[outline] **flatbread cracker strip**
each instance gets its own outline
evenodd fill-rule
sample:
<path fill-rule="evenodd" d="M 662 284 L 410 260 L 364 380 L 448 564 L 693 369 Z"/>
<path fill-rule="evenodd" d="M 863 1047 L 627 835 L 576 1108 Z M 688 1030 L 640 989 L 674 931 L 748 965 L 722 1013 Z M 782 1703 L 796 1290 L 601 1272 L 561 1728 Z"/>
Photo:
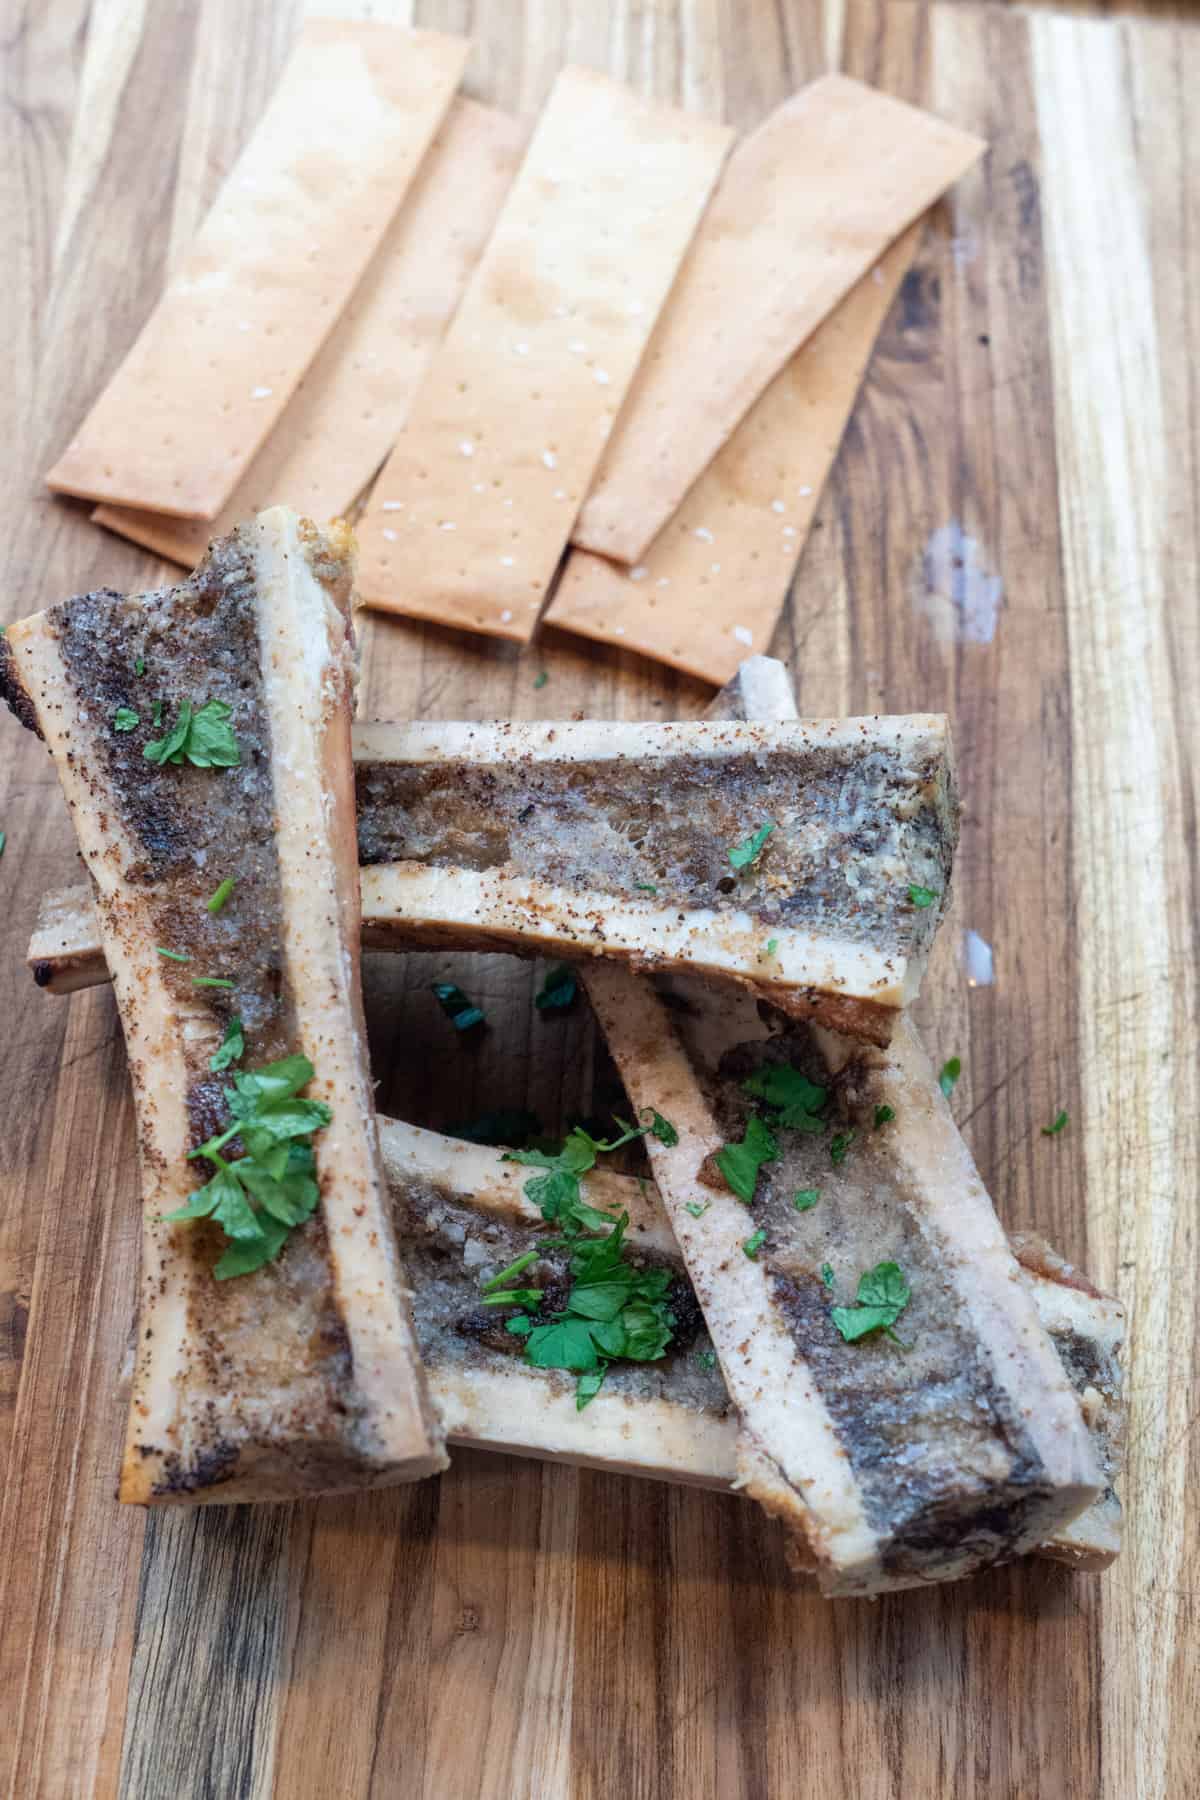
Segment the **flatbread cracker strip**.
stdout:
<path fill-rule="evenodd" d="M 575 545 L 632 565 L 638 563 L 770 381 L 891 243 L 972 165 L 985 148 L 979 139 L 842 75 L 828 75 L 791 98 L 740 144 L 730 160 L 670 299 L 572 534 Z"/>
<path fill-rule="evenodd" d="M 912 227 L 838 305 L 758 399 L 634 568 L 582 550 L 571 551 L 545 622 L 588 638 L 631 649 L 715 684 L 730 680 L 749 648 L 769 646 L 882 323 L 912 262 L 922 227 Z"/>
<path fill-rule="evenodd" d="M 214 519 L 241 479 L 336 321 L 390 224 L 455 93 L 469 49 L 467 40 L 372 23 L 316 19 L 307 21 L 261 122 L 224 184 L 193 246 L 123 362 L 46 480 L 54 491 L 190 518 Z"/>
<path fill-rule="evenodd" d="M 727 128 L 684 112 L 651 104 L 596 73 L 570 68 L 558 77 L 509 198 L 456 316 L 422 384 L 359 527 L 361 592 L 369 606 L 523 641 L 529 639 L 581 501 L 732 139 Z"/>
<path fill-rule="evenodd" d="M 321 521 L 346 514 L 391 449 L 416 387 L 482 251 L 516 169 L 526 130 L 516 118 L 461 97 L 455 99 L 387 235 L 335 328 L 215 524 L 108 506 L 96 508 L 94 521 L 191 569 L 202 559 L 211 538 L 271 504 L 286 503 Z"/>

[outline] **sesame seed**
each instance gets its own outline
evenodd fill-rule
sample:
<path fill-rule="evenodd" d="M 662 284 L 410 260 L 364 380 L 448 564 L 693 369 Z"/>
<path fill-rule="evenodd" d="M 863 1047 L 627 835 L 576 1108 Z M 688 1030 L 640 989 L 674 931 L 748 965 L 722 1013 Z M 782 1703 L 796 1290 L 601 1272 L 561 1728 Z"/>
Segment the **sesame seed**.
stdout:
<path fill-rule="evenodd" d="M 622 625 L 618 625 L 614 627 L 614 635 L 625 635 L 625 627 Z"/>
<path fill-rule="evenodd" d="M 474 453 L 475 446 L 471 440 L 462 440 L 459 445 L 460 454 L 466 457 L 471 457 Z"/>
<path fill-rule="evenodd" d="M 552 470 L 557 467 L 558 459 L 556 453 L 548 449 L 542 452 L 542 459 L 544 466 L 548 469 Z"/>
<path fill-rule="evenodd" d="M 783 514 L 786 509 L 785 504 L 782 500 L 777 498 L 771 502 L 771 509 L 778 514 Z"/>
<path fill-rule="evenodd" d="M 382 510 L 386 512 L 398 511 L 403 509 L 404 503 L 398 500 L 387 500 L 382 503 Z"/>
<path fill-rule="evenodd" d="M 500 623 L 507 623 L 511 621 L 513 617 L 511 609 L 505 609 L 500 615 Z"/>
<path fill-rule="evenodd" d="M 580 355 L 586 353 L 586 344 L 578 339 L 569 341 L 567 347 L 569 352 L 575 354 Z"/>
<path fill-rule="evenodd" d="M 516 354 L 524 356 L 529 354 L 530 347 L 527 342 L 522 342 L 515 345 Z"/>
<path fill-rule="evenodd" d="M 382 530 L 382 536 L 387 540 L 392 541 L 396 541 L 398 537 L 398 533 L 392 528 L 384 527 Z"/>
<path fill-rule="evenodd" d="M 486 491 L 486 484 L 483 482 L 476 482 L 472 484 L 473 491 L 477 493 L 482 493 Z"/>
<path fill-rule="evenodd" d="M 718 562 L 713 562 L 710 566 L 711 573 L 716 574 L 721 572 L 721 564 Z"/>
<path fill-rule="evenodd" d="M 733 635 L 736 641 L 744 646 L 748 647 L 752 645 L 753 640 L 752 631 L 740 625 L 733 628 Z"/>
<path fill-rule="evenodd" d="M 445 531 L 452 531 L 456 529 L 456 522 L 452 521 L 439 521 L 439 529 Z"/>
<path fill-rule="evenodd" d="M 705 527 L 696 528 L 693 535 L 699 540 L 708 543 L 714 542 L 713 532 Z"/>
<path fill-rule="evenodd" d="M 554 491 L 553 498 L 557 500 L 566 500 L 568 496 L 566 491 L 560 488 Z"/>
<path fill-rule="evenodd" d="M 242 320 L 238 322 L 237 328 L 239 331 L 246 332 L 252 329 L 251 322 L 248 320 Z"/>
<path fill-rule="evenodd" d="M 259 385 L 252 389 L 250 397 L 255 400 L 270 397 L 274 391 L 271 387 Z"/>
<path fill-rule="evenodd" d="M 629 578 L 634 582 L 638 582 L 644 579 L 648 573 L 648 568 L 644 565 L 637 565 L 631 569 Z"/>
<path fill-rule="evenodd" d="M 602 369 L 596 369 L 594 373 L 594 378 L 597 383 L 601 385 L 606 385 L 610 383 L 611 378 L 608 372 Z"/>
<path fill-rule="evenodd" d="M 657 579 L 656 586 L 659 588 L 664 588 L 670 586 L 670 578 L 666 577 L 662 577 Z"/>
<path fill-rule="evenodd" d="M 502 566 L 514 566 L 515 562 L 515 558 L 510 555 L 505 555 L 499 559 Z"/>
<path fill-rule="evenodd" d="M 782 535 L 786 539 L 791 539 L 797 537 L 796 528 L 789 526 L 784 526 Z"/>

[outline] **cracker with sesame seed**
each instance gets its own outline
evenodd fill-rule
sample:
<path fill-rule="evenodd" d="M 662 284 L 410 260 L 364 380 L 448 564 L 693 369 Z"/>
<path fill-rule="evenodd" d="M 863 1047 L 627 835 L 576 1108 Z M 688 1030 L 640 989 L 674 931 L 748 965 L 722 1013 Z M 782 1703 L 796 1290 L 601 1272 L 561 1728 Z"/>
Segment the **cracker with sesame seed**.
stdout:
<path fill-rule="evenodd" d="M 572 550 L 546 622 L 595 641 L 615 642 L 717 685 L 730 680 L 746 655 L 769 647 L 827 478 L 883 321 L 912 261 L 922 227 L 913 226 L 835 309 L 757 401 L 637 565 L 632 569 L 587 551 Z"/>
<path fill-rule="evenodd" d="M 523 125 L 511 116 L 460 96 L 454 103 L 366 275 L 263 448 L 214 523 L 173 518 L 159 513 L 101 506 L 93 514 L 95 521 L 189 569 L 201 562 L 212 536 L 230 531 L 238 521 L 283 500 L 320 522 L 347 513 L 391 448 L 415 390 L 485 244 L 516 169 L 525 136 Z M 401 501 L 384 501 L 384 511 L 402 511 Z"/>
<path fill-rule="evenodd" d="M 434 357 L 358 528 L 360 592 L 367 606 L 527 641 L 613 424 L 731 142 L 730 130 L 700 117 L 646 101 L 606 78 L 580 68 L 560 73 L 494 232 L 444 340 Z"/>
<path fill-rule="evenodd" d="M 771 380 L 892 243 L 974 163 L 985 147 L 979 139 L 847 77 L 829 74 L 792 97 L 741 143 L 731 157 L 572 534 L 575 545 L 629 564 L 638 562 Z"/>
<path fill-rule="evenodd" d="M 214 519 L 248 469 L 346 305 L 403 200 L 458 87 L 469 48 L 468 40 L 374 23 L 316 19 L 306 23 L 262 120 L 226 180 L 196 240 L 129 353 L 46 480 L 54 491 L 195 519 Z"/>

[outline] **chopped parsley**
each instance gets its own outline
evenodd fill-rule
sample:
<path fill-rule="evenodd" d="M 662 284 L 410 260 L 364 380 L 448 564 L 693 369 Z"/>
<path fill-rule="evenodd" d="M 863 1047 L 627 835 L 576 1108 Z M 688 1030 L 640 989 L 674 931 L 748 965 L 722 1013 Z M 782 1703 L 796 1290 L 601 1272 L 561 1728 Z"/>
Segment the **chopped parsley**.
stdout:
<path fill-rule="evenodd" d="M 894 1108 L 887 1104 L 880 1104 L 875 1107 L 874 1118 L 874 1128 L 878 1129 L 885 1124 L 894 1120 L 896 1115 Z"/>
<path fill-rule="evenodd" d="M 6 832 L 0 829 L 0 856 L 3 855 L 6 843 Z"/>
<path fill-rule="evenodd" d="M 634 884 L 637 891 L 646 892 L 651 894 L 657 896 L 658 892 L 658 888 L 655 884 L 647 882 L 638 882 Z"/>
<path fill-rule="evenodd" d="M 830 1157 L 834 1166 L 839 1166 L 844 1163 L 856 1136 L 856 1132 L 852 1130 L 836 1134 L 830 1142 Z"/>
<path fill-rule="evenodd" d="M 774 1112 L 770 1123 L 777 1128 L 793 1129 L 817 1135 L 825 1128 L 819 1116 L 827 1101 L 827 1090 L 810 1081 L 790 1064 L 764 1063 L 741 1083 L 742 1090 L 753 1097 L 763 1100 Z"/>
<path fill-rule="evenodd" d="M 542 670 L 535 677 L 532 685 L 535 690 L 539 690 L 545 686 L 549 680 L 548 671 Z"/>
<path fill-rule="evenodd" d="M 461 988 L 452 983 L 432 983 L 432 991 L 443 1011 L 458 1031 L 465 1032 L 485 1022 L 485 1016 L 482 1010 L 467 997 Z"/>
<path fill-rule="evenodd" d="M 702 1350 L 697 1353 L 696 1358 L 697 1363 L 703 1368 L 710 1371 L 716 1368 L 717 1360 L 715 1353 L 711 1350 Z"/>
<path fill-rule="evenodd" d="M 236 883 L 234 877 L 227 877 L 221 882 L 205 904 L 208 912 L 215 915 L 220 912 L 233 893 Z"/>
<path fill-rule="evenodd" d="M 134 670 L 136 677 L 140 678 L 144 675 L 146 666 L 144 658 L 139 656 L 135 659 L 134 666 Z"/>
<path fill-rule="evenodd" d="M 755 1260 L 759 1251 L 766 1240 L 766 1228 L 760 1228 L 744 1241 L 742 1246 L 744 1254 L 751 1260 Z"/>
<path fill-rule="evenodd" d="M 1051 1125 L 1041 1127 L 1041 1134 L 1048 1137 L 1056 1136 L 1062 1132 L 1069 1123 L 1069 1114 L 1064 1110 L 1060 1110 Z"/>
<path fill-rule="evenodd" d="M 164 704 L 162 700 L 155 700 L 152 705 L 152 715 L 151 722 L 154 729 L 161 729 Z"/>
<path fill-rule="evenodd" d="M 778 945 L 779 941 L 777 937 L 772 937 L 767 942 L 765 949 L 765 954 L 769 957 L 774 957 L 778 949 Z"/>
<path fill-rule="evenodd" d="M 191 959 L 189 954 L 175 951 L 162 947 L 156 947 L 158 955 L 164 958 L 181 963 L 188 963 Z"/>
<path fill-rule="evenodd" d="M 242 1058 L 245 1049 L 243 1021 L 234 1014 L 229 1020 L 220 1046 L 210 1059 L 209 1064 L 210 1072 L 221 1073 Z"/>
<path fill-rule="evenodd" d="M 827 1289 L 833 1289 L 835 1282 L 835 1276 L 831 1265 L 827 1261 L 822 1265 L 821 1272 L 821 1278 L 824 1285 Z"/>
<path fill-rule="evenodd" d="M 146 759 L 161 766 L 189 762 L 194 766 L 204 768 L 224 768 L 240 766 L 240 748 L 228 721 L 232 715 L 232 707 L 216 698 L 197 708 L 189 701 L 182 702 L 176 720 L 163 737 L 151 741 L 144 746 L 143 754 Z"/>
<path fill-rule="evenodd" d="M 573 967 L 567 964 L 558 964 L 549 971 L 542 988 L 535 998 L 535 1006 L 542 1011 L 564 1010 L 571 1005 L 577 994 L 577 976 Z"/>
<path fill-rule="evenodd" d="M 942 1093 L 945 1097 L 949 1098 L 962 1072 L 962 1061 L 957 1055 L 947 1060 L 942 1067 L 939 1076 L 939 1085 Z"/>
<path fill-rule="evenodd" d="M 884 1261 L 860 1275 L 855 1305 L 831 1307 L 830 1317 L 845 1341 L 854 1342 L 877 1330 L 882 1330 L 895 1341 L 899 1342 L 891 1328 L 910 1301 L 911 1291 L 903 1270 L 893 1261 Z"/>
<path fill-rule="evenodd" d="M 537 1253 L 529 1253 L 485 1285 L 485 1304 L 514 1304 L 526 1309 L 506 1322 L 508 1332 L 523 1339 L 524 1360 L 537 1367 L 565 1369 L 577 1374 L 576 1405 L 581 1411 L 601 1389 L 608 1366 L 615 1360 L 651 1361 L 663 1356 L 677 1322 L 666 1301 L 673 1276 L 667 1268 L 637 1268 L 627 1260 L 623 1242 L 629 1214 L 613 1215 L 592 1206 L 583 1199 L 581 1177 L 593 1168 L 598 1154 L 608 1153 L 645 1134 L 646 1128 L 625 1127 L 611 1143 L 598 1140 L 581 1127 L 574 1127 L 559 1151 L 526 1150 L 509 1152 L 505 1158 L 540 1170 L 525 1186 L 526 1195 L 562 1235 L 539 1245 L 539 1251 L 568 1248 L 572 1283 L 562 1308 L 545 1318 L 531 1316 L 530 1309 L 542 1305 L 542 1292 L 532 1289 L 495 1289 L 530 1265 Z"/>
<path fill-rule="evenodd" d="M 685 1204 L 685 1210 L 693 1217 L 698 1219 L 704 1216 L 709 1209 L 711 1202 L 697 1203 L 699 1202 L 689 1202 Z"/>
<path fill-rule="evenodd" d="M 227 989 L 233 989 L 237 984 L 231 979 L 206 976 L 192 976 L 192 984 L 199 987 Z"/>
<path fill-rule="evenodd" d="M 189 1159 L 204 1158 L 216 1169 L 208 1181 L 194 1191 L 185 1206 L 165 1217 L 172 1222 L 211 1217 L 221 1226 L 230 1242 L 212 1271 L 218 1281 L 249 1273 L 278 1256 L 292 1228 L 312 1216 L 320 1197 L 311 1142 L 314 1133 L 328 1125 L 333 1113 L 327 1104 L 298 1097 L 316 1072 L 307 1057 L 293 1054 L 254 1071 L 235 1072 L 232 1088 L 223 1089 L 231 1116 L 230 1125 L 189 1154 Z M 235 1137 L 242 1142 L 243 1155 L 228 1161 L 221 1153 Z"/>
<path fill-rule="evenodd" d="M 647 1128 L 648 1134 L 660 1142 L 666 1147 L 675 1147 L 679 1142 L 679 1134 L 674 1125 L 653 1108 L 643 1109 L 651 1112 L 651 1121 Z"/>
<path fill-rule="evenodd" d="M 126 706 L 117 707 L 113 720 L 113 727 L 115 731 L 123 733 L 133 732 L 140 723 L 140 718 L 137 712 Z"/>
<path fill-rule="evenodd" d="M 820 1198 L 820 1190 L 815 1188 L 796 1190 L 793 1199 L 793 1205 L 796 1211 L 803 1212 L 809 1210 L 816 1206 Z"/>
<path fill-rule="evenodd" d="M 916 909 L 923 910 L 929 908 L 939 899 L 938 891 L 916 884 L 911 884 L 908 889 L 908 897 L 910 902 Z"/>
<path fill-rule="evenodd" d="M 728 851 L 728 859 L 732 867 L 739 872 L 753 866 L 761 855 L 769 837 L 776 828 L 774 821 L 766 821 L 758 830 L 740 844 Z"/>
<path fill-rule="evenodd" d="M 739 1142 L 727 1144 L 716 1153 L 715 1161 L 731 1191 L 747 1205 L 753 1203 L 759 1172 L 765 1163 L 778 1160 L 779 1148 L 773 1133 L 757 1115 L 752 1115 L 747 1121 L 744 1138 Z"/>

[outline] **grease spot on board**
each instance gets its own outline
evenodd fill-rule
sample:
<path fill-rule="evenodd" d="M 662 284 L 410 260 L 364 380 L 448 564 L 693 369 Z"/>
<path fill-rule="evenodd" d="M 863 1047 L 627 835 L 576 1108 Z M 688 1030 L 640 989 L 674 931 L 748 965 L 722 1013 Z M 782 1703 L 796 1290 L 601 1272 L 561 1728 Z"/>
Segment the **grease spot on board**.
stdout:
<path fill-rule="evenodd" d="M 967 533 L 956 519 L 932 533 L 923 550 L 915 597 L 916 610 L 929 619 L 939 642 L 990 643 L 994 637 L 1003 595 L 1003 580 L 989 568 L 988 560 L 978 541 Z"/>
<path fill-rule="evenodd" d="M 994 984 L 994 960 L 992 948 L 985 938 L 973 930 L 966 929 L 962 938 L 962 957 L 968 988 L 988 987 Z"/>

